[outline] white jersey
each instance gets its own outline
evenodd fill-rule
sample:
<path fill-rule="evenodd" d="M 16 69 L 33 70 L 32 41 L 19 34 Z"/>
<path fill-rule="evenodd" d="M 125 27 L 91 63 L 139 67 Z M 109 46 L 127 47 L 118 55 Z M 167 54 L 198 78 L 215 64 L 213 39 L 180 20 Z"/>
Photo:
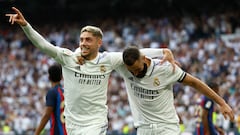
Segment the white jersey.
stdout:
<path fill-rule="evenodd" d="M 107 111 L 108 109 L 106 105 L 107 99 L 107 95 L 108 81 L 111 71 L 120 65 L 122 65 L 122 53 L 117 52 L 105 53 L 98 53 L 97 57 L 90 61 L 85 60 L 85 64 L 81 65 L 77 64 L 77 56 L 81 52 L 73 52 L 67 49 L 54 46 L 41 37 L 36 31 L 35 31 L 28 25 L 22 28 L 26 34 L 29 38 L 34 44 L 36 46 L 53 58 L 62 65 L 63 76 L 64 84 L 65 108 L 64 113 L 65 117 L 70 121 L 78 125 L 90 125 L 98 123 L 107 123 Z"/>
<path fill-rule="evenodd" d="M 107 95 L 108 81 L 111 71 L 121 64 L 122 64 L 122 53 L 99 53 L 97 57 L 93 60 L 89 61 L 85 61 L 85 64 L 81 65 L 77 64 L 75 60 L 76 56 L 74 55 L 66 55 L 63 51 L 59 51 L 58 56 L 54 59 L 61 64 L 63 68 L 64 86 L 65 106 L 65 117 L 71 119 L 73 123 L 84 125 L 92 124 L 97 123 L 107 122 L 107 111 L 108 109 L 106 105 L 107 99 Z"/>
<path fill-rule="evenodd" d="M 160 61 L 156 59 L 151 59 L 151 63 L 147 70 L 145 77 L 141 78 L 137 78 L 132 75 L 127 69 L 124 65 L 120 66 L 116 71 L 123 75 L 129 99 L 129 102 L 131 109 L 134 121 L 134 127 L 138 127 L 154 123 L 180 123 L 175 109 L 174 103 L 173 90 L 173 84 L 178 81 L 182 81 L 186 74 L 183 70 L 176 66 L 176 69 L 174 73 L 171 63 L 166 62 L 160 65 L 159 63 Z"/>
<path fill-rule="evenodd" d="M 53 58 L 62 65 L 64 84 L 65 108 L 64 114 L 66 118 L 69 121 L 78 125 L 90 125 L 98 123 L 107 123 L 107 115 L 108 109 L 106 105 L 107 97 L 108 80 L 111 72 L 113 70 L 117 67 L 123 64 L 122 57 L 122 53 L 119 52 L 99 53 L 95 59 L 89 61 L 85 61 L 85 64 L 81 65 L 77 64 L 77 55 L 81 55 L 78 49 L 74 52 L 64 48 L 60 48 L 55 46 L 51 44 L 47 41 L 39 34 L 29 25 L 22 27 L 24 31 L 27 36 L 35 46 L 45 53 Z M 152 57 L 162 56 L 163 54 L 162 49 L 142 49 L 141 52 L 150 55 L 150 51 Z"/>

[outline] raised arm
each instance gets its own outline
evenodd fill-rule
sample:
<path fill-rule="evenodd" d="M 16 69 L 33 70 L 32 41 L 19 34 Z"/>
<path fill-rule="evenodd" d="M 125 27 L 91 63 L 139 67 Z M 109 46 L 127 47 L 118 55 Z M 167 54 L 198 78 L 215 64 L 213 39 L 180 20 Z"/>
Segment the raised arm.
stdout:
<path fill-rule="evenodd" d="M 9 17 L 9 23 L 11 23 L 13 25 L 15 23 L 19 24 L 30 41 L 38 48 L 44 52 L 51 57 L 53 57 L 53 58 L 57 56 L 57 51 L 56 47 L 43 38 L 38 32 L 36 32 L 26 20 L 21 12 L 17 8 L 13 7 L 12 6 L 12 10 L 16 13 L 14 14 L 7 14 L 5 15 Z"/>
<path fill-rule="evenodd" d="M 173 71 L 175 71 L 175 64 L 179 66 L 181 66 L 179 62 L 176 61 L 173 54 L 171 50 L 167 48 L 162 48 L 158 49 L 152 48 L 143 48 L 145 49 L 140 49 L 140 52 L 145 55 L 150 57 L 155 58 L 153 57 L 161 58 L 161 62 L 160 64 L 164 63 L 164 62 L 168 61 L 172 64 L 173 68 Z"/>
<path fill-rule="evenodd" d="M 219 105 L 221 113 L 222 113 L 225 119 L 229 118 L 232 121 L 234 121 L 234 114 L 232 108 L 227 104 L 223 98 L 222 98 L 207 85 L 205 83 L 189 74 L 187 74 L 183 81 L 183 84 L 188 85 L 194 88 L 198 91 L 211 99 Z"/>
<path fill-rule="evenodd" d="M 169 61 L 170 63 L 178 65 L 180 68 L 181 66 L 181 64 L 177 61 L 175 59 L 173 54 L 171 50 L 167 48 L 163 48 L 163 57 L 161 63 L 164 63 L 165 61 Z"/>

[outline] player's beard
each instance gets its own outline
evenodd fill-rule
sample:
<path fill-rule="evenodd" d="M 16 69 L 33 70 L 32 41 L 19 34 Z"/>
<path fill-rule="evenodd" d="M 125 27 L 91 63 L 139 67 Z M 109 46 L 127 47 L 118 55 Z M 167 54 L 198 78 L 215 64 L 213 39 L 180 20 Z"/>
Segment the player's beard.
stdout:
<path fill-rule="evenodd" d="M 148 64 L 144 63 L 144 67 L 142 71 L 137 75 L 135 76 L 138 78 L 143 78 L 145 75 L 147 71 L 147 65 Z"/>
<path fill-rule="evenodd" d="M 89 58 L 88 59 L 89 55 L 90 54 L 82 53 L 81 52 L 81 57 L 82 57 L 86 60 L 90 59 Z"/>

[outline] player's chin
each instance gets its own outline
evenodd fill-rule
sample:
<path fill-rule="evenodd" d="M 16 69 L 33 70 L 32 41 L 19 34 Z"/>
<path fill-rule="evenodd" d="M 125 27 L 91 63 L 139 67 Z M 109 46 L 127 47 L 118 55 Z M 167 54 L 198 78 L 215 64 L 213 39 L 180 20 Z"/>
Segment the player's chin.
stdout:
<path fill-rule="evenodd" d="M 81 53 L 81 56 L 85 59 L 87 59 L 89 57 L 89 53 Z"/>
<path fill-rule="evenodd" d="M 89 55 L 89 52 L 81 52 L 81 56 L 85 57 Z"/>

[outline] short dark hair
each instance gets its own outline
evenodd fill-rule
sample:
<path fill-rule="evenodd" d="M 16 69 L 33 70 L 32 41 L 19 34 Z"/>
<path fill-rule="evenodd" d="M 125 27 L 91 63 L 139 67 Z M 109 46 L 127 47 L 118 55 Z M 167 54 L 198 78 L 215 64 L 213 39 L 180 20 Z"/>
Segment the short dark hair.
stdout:
<path fill-rule="evenodd" d="M 57 82 L 61 81 L 62 77 L 62 69 L 60 64 L 54 63 L 56 64 L 51 65 L 48 70 L 49 78 L 49 80 L 53 82 Z"/>
<path fill-rule="evenodd" d="M 130 46 L 126 48 L 123 52 L 123 61 L 126 65 L 131 66 L 137 61 L 135 60 L 138 60 L 139 59 L 141 54 L 140 53 L 139 49 L 135 46 Z"/>

